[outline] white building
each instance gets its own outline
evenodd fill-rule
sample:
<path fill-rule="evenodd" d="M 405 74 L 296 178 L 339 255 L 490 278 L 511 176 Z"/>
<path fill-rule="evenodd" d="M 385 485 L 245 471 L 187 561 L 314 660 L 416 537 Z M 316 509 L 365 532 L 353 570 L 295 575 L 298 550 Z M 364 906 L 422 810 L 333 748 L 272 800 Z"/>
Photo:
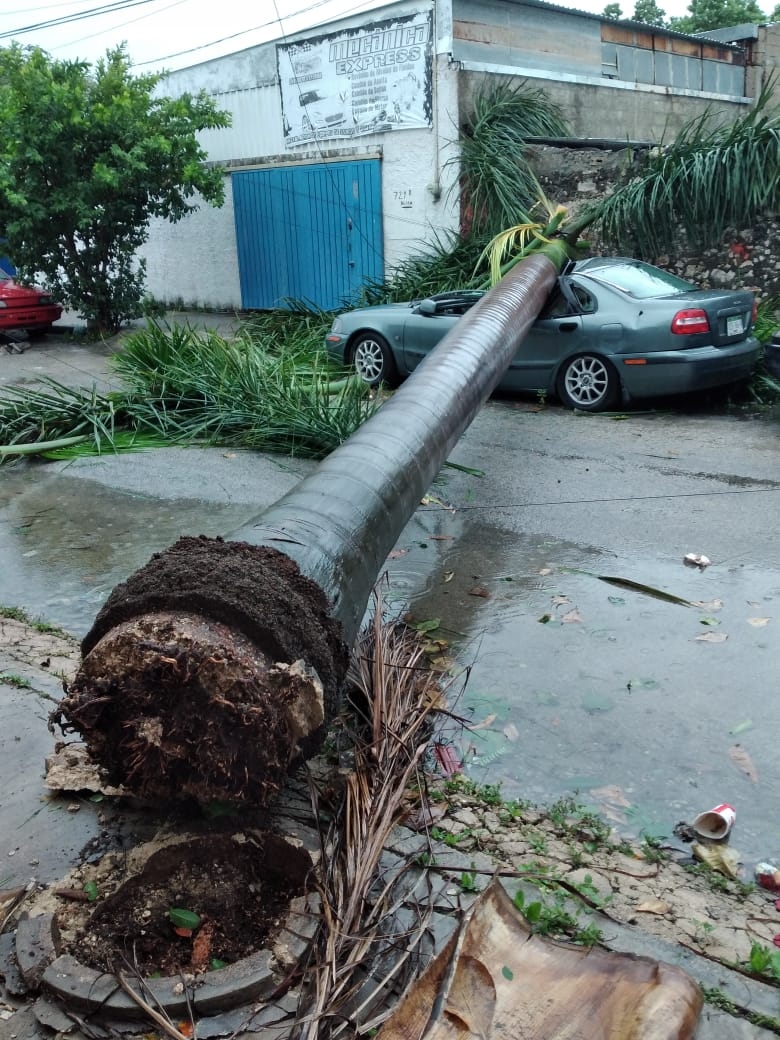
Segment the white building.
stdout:
<path fill-rule="evenodd" d="M 232 117 L 232 127 L 201 135 L 210 160 L 225 168 L 226 202 L 220 210 L 205 206 L 178 224 L 156 222 L 145 251 L 149 292 L 161 301 L 219 308 L 263 309 L 283 304 L 286 298 L 303 299 L 324 308 L 340 307 L 365 281 L 381 280 L 393 265 L 435 237 L 458 229 L 457 164 L 459 127 L 468 118 L 470 97 L 487 75 L 544 88 L 567 114 L 576 137 L 655 142 L 710 105 L 728 120 L 741 113 L 751 100 L 746 93 L 745 51 L 741 47 L 574 11 L 533 0 L 401 0 L 382 8 L 169 74 L 163 88 L 172 96 L 206 90 Z"/>

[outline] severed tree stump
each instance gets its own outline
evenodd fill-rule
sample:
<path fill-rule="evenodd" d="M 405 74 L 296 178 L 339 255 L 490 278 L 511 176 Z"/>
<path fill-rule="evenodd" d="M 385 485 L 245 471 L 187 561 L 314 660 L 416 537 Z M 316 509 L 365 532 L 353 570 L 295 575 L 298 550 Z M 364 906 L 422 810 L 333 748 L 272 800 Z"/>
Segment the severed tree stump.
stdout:
<path fill-rule="evenodd" d="M 337 705 L 339 688 L 348 664 L 348 654 L 321 588 L 301 574 L 294 561 L 272 548 L 216 539 L 184 537 L 114 589 L 82 643 L 83 665 L 52 717 L 65 733 L 78 730 L 112 785 L 123 786 L 148 799 L 192 798 L 200 802 L 220 800 L 264 804 L 276 793 L 292 762 L 316 751 Z"/>

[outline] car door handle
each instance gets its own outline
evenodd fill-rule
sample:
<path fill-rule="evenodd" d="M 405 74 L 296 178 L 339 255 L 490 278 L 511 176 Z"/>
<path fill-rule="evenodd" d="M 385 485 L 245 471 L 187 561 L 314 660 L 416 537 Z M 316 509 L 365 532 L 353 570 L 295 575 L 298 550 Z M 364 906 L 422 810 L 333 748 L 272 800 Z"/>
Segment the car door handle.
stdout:
<path fill-rule="evenodd" d="M 578 327 L 578 323 L 574 322 L 563 322 L 559 324 L 559 331 L 564 332 L 571 332 L 576 331 Z"/>

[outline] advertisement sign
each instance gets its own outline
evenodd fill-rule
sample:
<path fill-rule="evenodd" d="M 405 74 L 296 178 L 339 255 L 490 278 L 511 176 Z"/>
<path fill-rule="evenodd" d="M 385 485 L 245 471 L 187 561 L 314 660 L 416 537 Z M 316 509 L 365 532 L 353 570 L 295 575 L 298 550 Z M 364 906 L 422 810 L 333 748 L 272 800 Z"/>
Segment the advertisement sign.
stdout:
<path fill-rule="evenodd" d="M 277 60 L 286 147 L 291 147 L 317 140 L 348 139 L 362 135 L 402 129 L 431 127 L 432 123 L 432 14 L 419 12 L 295 42 L 277 45 Z"/>

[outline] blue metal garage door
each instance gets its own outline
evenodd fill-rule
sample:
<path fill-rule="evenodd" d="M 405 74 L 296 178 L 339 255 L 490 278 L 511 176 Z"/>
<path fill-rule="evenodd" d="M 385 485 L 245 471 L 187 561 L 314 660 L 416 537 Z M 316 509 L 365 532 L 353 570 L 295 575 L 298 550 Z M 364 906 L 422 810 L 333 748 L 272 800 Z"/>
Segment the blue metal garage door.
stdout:
<path fill-rule="evenodd" d="M 380 169 L 380 160 L 360 160 L 234 172 L 232 180 L 242 305 L 246 309 L 264 309 L 283 306 L 287 298 L 303 300 L 328 310 L 344 306 L 366 280 L 380 280 L 384 277 Z"/>

